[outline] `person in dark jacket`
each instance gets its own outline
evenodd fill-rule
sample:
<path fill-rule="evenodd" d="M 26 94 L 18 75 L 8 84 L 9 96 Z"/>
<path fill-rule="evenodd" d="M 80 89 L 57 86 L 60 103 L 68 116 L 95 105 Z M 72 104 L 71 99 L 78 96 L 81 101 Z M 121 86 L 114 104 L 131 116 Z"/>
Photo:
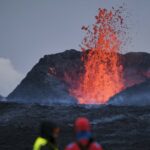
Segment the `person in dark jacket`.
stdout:
<path fill-rule="evenodd" d="M 46 121 L 42 123 L 40 129 L 41 130 L 40 135 L 35 141 L 33 146 L 33 150 L 58 150 L 58 146 L 56 142 L 57 137 L 58 139 L 60 129 L 55 123 L 47 121 Z"/>

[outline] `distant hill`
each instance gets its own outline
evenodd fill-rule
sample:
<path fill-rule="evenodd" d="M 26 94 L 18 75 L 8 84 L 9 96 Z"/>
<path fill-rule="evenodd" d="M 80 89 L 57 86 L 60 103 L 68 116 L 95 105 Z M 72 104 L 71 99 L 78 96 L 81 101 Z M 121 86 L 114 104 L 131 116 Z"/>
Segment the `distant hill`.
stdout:
<path fill-rule="evenodd" d="M 80 57 L 81 57 L 81 53 L 77 51 L 73 50 L 69 50 L 71 51 L 65 51 L 65 52 L 52 55 L 46 55 L 42 58 L 40 60 L 32 69 L 17 87 L 13 92 L 8 95 L 8 96 L 9 101 L 14 101 L 26 103 L 38 103 L 42 104 L 61 103 L 76 103 L 76 99 L 69 94 L 68 85 L 68 84 L 64 82 L 64 73 L 71 73 L 71 70 L 76 71 L 80 71 L 77 69 L 79 69 L 78 65 L 81 64 Z"/>
<path fill-rule="evenodd" d="M 74 104 L 78 102 L 77 101 L 74 97 L 70 95 L 69 90 L 70 86 L 76 86 L 77 80 L 78 82 L 79 74 L 80 74 L 84 72 L 84 66 L 81 60 L 82 52 L 77 51 L 72 49 L 61 53 L 50 55 L 46 55 L 42 58 L 40 60 L 31 70 L 18 86 L 16 88 L 13 92 L 8 95 L 7 99 L 10 101 L 14 101 L 22 103 L 39 103 L 41 104 L 62 103 Z M 124 55 L 120 55 L 124 70 L 124 77 L 126 85 L 126 87 L 130 87 L 136 84 L 140 84 L 142 82 L 146 81 L 150 76 L 150 54 L 146 53 L 138 52 L 130 53 L 128 53 Z M 70 84 L 63 79 L 72 80 L 71 84 Z"/>
<path fill-rule="evenodd" d="M 150 105 L 150 80 L 148 80 L 140 84 L 135 85 L 123 91 L 111 98 L 109 102 L 107 103 L 110 104 L 120 106 L 145 106 Z"/>
<path fill-rule="evenodd" d="M 131 52 L 121 56 L 122 61 L 124 69 L 124 77 L 125 81 L 124 82 L 126 83 L 126 87 L 129 87 L 142 82 L 148 79 L 149 77 L 150 79 L 150 55 L 149 53 L 139 52 Z"/>

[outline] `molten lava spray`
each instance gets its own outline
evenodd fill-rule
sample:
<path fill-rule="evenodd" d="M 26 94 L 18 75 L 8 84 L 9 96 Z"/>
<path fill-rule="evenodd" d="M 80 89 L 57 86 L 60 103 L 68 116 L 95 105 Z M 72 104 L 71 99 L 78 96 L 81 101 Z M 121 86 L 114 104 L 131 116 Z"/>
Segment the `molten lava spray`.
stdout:
<path fill-rule="evenodd" d="M 83 55 L 82 60 L 84 63 L 85 72 L 80 78 L 80 82 L 77 89 L 75 89 L 71 91 L 74 96 L 79 100 L 79 103 L 84 104 L 102 104 L 107 102 L 110 97 L 121 91 L 124 87 L 123 81 L 122 72 L 123 69 L 119 59 L 119 54 L 121 47 L 122 42 L 121 39 L 122 33 L 124 33 L 122 29 L 123 27 L 123 18 L 121 15 L 121 11 L 119 10 L 115 10 L 113 7 L 112 10 L 101 9 L 100 8 L 97 16 L 95 16 L 96 21 L 95 24 L 93 24 L 92 28 L 83 26 L 82 28 L 85 32 L 86 30 L 86 35 L 82 43 L 81 48 L 83 52 Z"/>

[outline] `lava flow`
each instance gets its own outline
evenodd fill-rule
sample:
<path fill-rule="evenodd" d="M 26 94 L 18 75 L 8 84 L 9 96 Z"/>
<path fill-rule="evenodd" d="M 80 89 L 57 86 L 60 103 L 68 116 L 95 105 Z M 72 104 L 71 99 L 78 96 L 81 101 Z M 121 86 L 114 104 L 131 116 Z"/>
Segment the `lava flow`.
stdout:
<path fill-rule="evenodd" d="M 79 100 L 79 103 L 84 104 L 101 104 L 106 103 L 109 99 L 111 97 L 117 93 L 124 89 L 123 78 L 122 76 L 123 68 L 119 59 L 119 53 L 122 45 L 121 34 L 123 33 L 122 29 L 124 21 L 120 10 L 115 10 L 113 7 L 112 10 L 101 9 L 100 8 L 97 16 L 95 16 L 96 21 L 95 24 L 93 24 L 92 28 L 84 26 L 82 28 L 86 33 L 86 35 L 82 43 L 81 48 L 83 52 L 83 55 L 82 60 L 84 63 L 85 72 L 84 73 L 80 78 L 80 82 L 77 88 L 78 89 L 71 89 L 71 93 Z"/>

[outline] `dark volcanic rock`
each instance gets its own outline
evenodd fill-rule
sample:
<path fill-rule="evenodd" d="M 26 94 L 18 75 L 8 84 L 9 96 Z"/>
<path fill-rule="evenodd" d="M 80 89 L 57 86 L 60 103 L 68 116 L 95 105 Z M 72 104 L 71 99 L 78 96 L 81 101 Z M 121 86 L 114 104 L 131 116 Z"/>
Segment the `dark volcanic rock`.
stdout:
<path fill-rule="evenodd" d="M 84 66 L 82 61 L 81 60 L 82 53 L 78 51 L 74 50 L 69 50 L 64 52 L 52 55 L 47 55 L 39 61 L 27 75 L 23 81 L 20 84 L 8 97 L 9 101 L 16 101 L 26 103 L 39 103 L 43 104 L 58 103 L 76 103 L 76 102 L 75 98 L 70 95 L 69 92 L 69 88 L 71 87 L 75 87 L 78 82 L 80 74 L 84 73 Z M 129 53 L 124 55 L 120 55 L 124 70 L 124 82 L 126 87 L 130 87 L 136 84 L 143 82 L 150 77 L 150 54 L 146 53 L 142 53 L 138 52 L 140 53 Z"/>
<path fill-rule="evenodd" d="M 148 80 L 140 84 L 135 85 L 123 91 L 111 98 L 109 102 L 107 103 L 109 104 L 122 106 L 120 105 L 126 105 L 143 106 L 150 105 L 150 80 Z"/>
<path fill-rule="evenodd" d="M 71 51 L 65 51 L 65 52 L 53 55 L 47 55 L 43 57 L 45 58 L 40 59 L 39 63 L 35 65 L 31 71 L 29 72 L 25 78 L 20 84 L 8 97 L 9 101 L 16 101 L 26 103 L 39 103 L 43 104 L 58 103 L 76 103 L 76 100 L 69 94 L 68 89 L 68 84 L 64 82 L 65 75 L 73 73 L 74 75 L 80 71 L 78 65 L 81 66 L 81 60 L 80 62 L 81 53 L 77 51 L 73 50 L 69 50 Z"/>
<path fill-rule="evenodd" d="M 123 71 L 124 75 L 124 82 L 126 86 L 127 87 L 134 86 L 132 85 L 138 84 L 148 79 L 149 77 L 150 79 L 150 54 L 142 52 L 131 52 L 121 56 L 122 61 L 124 69 Z"/>
<path fill-rule="evenodd" d="M 141 52 L 130 52 L 128 53 L 122 56 L 124 57 L 122 58 L 123 60 L 124 67 L 127 68 L 131 67 L 139 69 L 146 69 L 150 67 L 150 55 L 149 53 Z"/>
<path fill-rule="evenodd" d="M 150 146 L 150 107 L 125 107 L 103 106 L 99 107 L 99 106 L 91 108 L 80 106 L 49 106 L 27 105 L 6 103 L 0 103 L 0 146 L 0 150 L 31 150 L 33 143 L 39 132 L 39 125 L 41 121 L 46 120 L 53 120 L 61 126 L 61 133 L 59 141 L 60 146 L 61 150 L 64 149 L 65 145 L 73 141 L 74 136 L 73 131 L 73 123 L 76 117 L 81 116 L 85 116 L 89 118 L 92 124 L 95 138 L 96 137 L 97 141 L 101 143 L 105 150 L 149 150 Z"/>

